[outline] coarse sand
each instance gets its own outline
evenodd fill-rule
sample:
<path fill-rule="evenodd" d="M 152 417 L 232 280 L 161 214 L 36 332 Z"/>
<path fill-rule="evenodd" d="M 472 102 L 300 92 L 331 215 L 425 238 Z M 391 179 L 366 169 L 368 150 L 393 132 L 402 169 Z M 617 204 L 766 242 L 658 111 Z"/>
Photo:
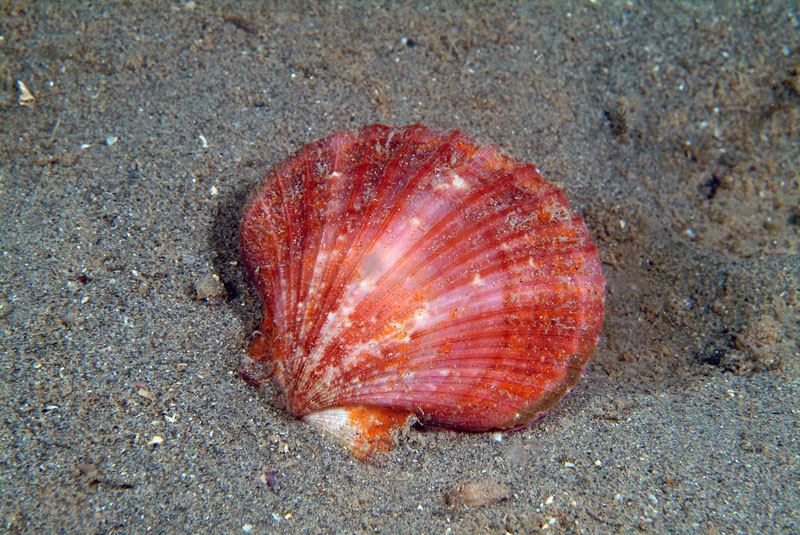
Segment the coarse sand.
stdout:
<path fill-rule="evenodd" d="M 800 533 L 800 13 L 795 2 L 483 2 L 471 7 L 456 2 L 178 2 L 1 2 L 0 7 L 0 531 L 12 533 L 428 533 Z M 544 177 L 562 187 L 598 243 L 608 284 L 605 323 L 597 351 L 579 384 L 555 409 L 526 429 L 507 434 L 471 434 L 412 428 L 381 464 L 363 463 L 283 410 L 274 387 L 259 392 L 237 374 L 239 359 L 260 319 L 260 303 L 239 262 L 237 227 L 245 197 L 274 164 L 309 141 L 376 122 L 460 129 L 537 165 Z"/>

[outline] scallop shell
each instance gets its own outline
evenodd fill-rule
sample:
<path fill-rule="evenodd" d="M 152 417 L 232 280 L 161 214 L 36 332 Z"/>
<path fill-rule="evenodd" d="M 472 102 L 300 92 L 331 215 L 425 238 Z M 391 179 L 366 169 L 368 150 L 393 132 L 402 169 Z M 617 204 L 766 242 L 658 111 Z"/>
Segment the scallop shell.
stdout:
<path fill-rule="evenodd" d="M 276 167 L 250 197 L 244 210 L 240 231 L 244 263 L 264 306 L 264 319 L 247 352 L 246 363 L 268 365 L 291 413 L 341 439 L 357 457 L 370 457 L 393 446 L 399 434 L 416 418 L 421 424 L 470 431 L 506 430 L 526 425 L 548 410 L 576 383 L 596 345 L 604 311 L 604 280 L 596 248 L 581 218 L 572 212 L 562 191 L 542 179 L 535 166 L 513 159 L 497 146 L 480 144 L 459 131 L 435 131 L 420 125 L 395 128 L 375 124 L 358 131 L 342 131 L 307 146 Z"/>

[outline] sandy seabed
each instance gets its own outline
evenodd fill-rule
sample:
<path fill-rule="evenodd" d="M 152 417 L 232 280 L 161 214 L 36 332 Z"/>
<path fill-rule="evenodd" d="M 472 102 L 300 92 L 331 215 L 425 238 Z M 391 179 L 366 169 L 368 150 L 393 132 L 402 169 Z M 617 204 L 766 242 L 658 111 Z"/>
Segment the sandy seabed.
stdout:
<path fill-rule="evenodd" d="M 0 21 L 0 531 L 15 533 L 604 533 L 800 533 L 800 252 L 800 12 L 794 2 L 540 2 L 461 4 L 432 2 L 299 4 L 182 1 L 169 3 L 2 2 Z M 500 435 L 412 429 L 381 465 L 362 463 L 282 410 L 274 389 L 258 392 L 236 374 L 239 358 L 260 318 L 259 302 L 239 262 L 237 225 L 244 198 L 272 165 L 311 140 L 376 122 L 460 129 L 537 165 L 545 178 L 562 186 L 598 244 L 608 282 L 606 320 L 597 352 L 580 382 L 558 407 L 523 431 Z"/>

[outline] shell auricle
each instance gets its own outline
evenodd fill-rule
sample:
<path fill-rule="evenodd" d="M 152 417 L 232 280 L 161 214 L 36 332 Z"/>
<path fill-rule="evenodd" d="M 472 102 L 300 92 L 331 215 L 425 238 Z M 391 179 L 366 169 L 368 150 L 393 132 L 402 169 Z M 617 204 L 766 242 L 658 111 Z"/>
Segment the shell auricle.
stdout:
<path fill-rule="evenodd" d="M 542 178 L 535 167 L 512 158 L 497 146 L 481 144 L 459 131 L 437 131 L 418 125 L 395 128 L 375 124 L 357 131 L 342 131 L 306 146 L 276 167 L 248 198 L 239 231 L 244 264 L 264 305 L 264 319 L 246 352 L 245 368 L 265 364 L 284 396 L 285 406 L 294 415 L 339 438 L 358 458 L 369 458 L 394 446 L 399 433 L 416 420 L 424 425 L 468 431 L 508 430 L 525 426 L 549 409 L 577 382 L 596 345 L 603 318 L 605 282 L 597 252 L 582 219 L 571 210 L 562 191 Z"/>

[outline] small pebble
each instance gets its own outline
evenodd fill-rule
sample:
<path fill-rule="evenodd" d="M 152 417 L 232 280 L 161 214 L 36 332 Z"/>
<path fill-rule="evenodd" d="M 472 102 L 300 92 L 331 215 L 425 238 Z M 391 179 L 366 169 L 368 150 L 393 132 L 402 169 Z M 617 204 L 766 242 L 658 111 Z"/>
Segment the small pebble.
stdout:
<path fill-rule="evenodd" d="M 202 299 L 223 298 L 227 293 L 225 287 L 215 273 L 208 273 L 195 282 L 195 291 L 198 299 Z"/>
<path fill-rule="evenodd" d="M 447 502 L 451 505 L 463 505 L 471 507 L 479 507 L 498 503 L 509 498 L 511 494 L 509 487 L 504 483 L 491 479 L 487 479 L 479 481 L 468 481 L 459 483 L 452 489 L 447 498 Z"/>
<path fill-rule="evenodd" d="M 0 319 L 4 318 L 10 315 L 13 310 L 13 306 L 10 300 L 4 295 L 0 293 Z"/>
<path fill-rule="evenodd" d="M 541 526 L 541 530 L 545 530 L 557 524 L 558 520 L 557 518 L 553 517 L 548 517 L 547 521 Z"/>
<path fill-rule="evenodd" d="M 148 389 L 140 386 L 137 392 L 138 395 L 152 401 L 156 401 L 156 398 Z"/>

